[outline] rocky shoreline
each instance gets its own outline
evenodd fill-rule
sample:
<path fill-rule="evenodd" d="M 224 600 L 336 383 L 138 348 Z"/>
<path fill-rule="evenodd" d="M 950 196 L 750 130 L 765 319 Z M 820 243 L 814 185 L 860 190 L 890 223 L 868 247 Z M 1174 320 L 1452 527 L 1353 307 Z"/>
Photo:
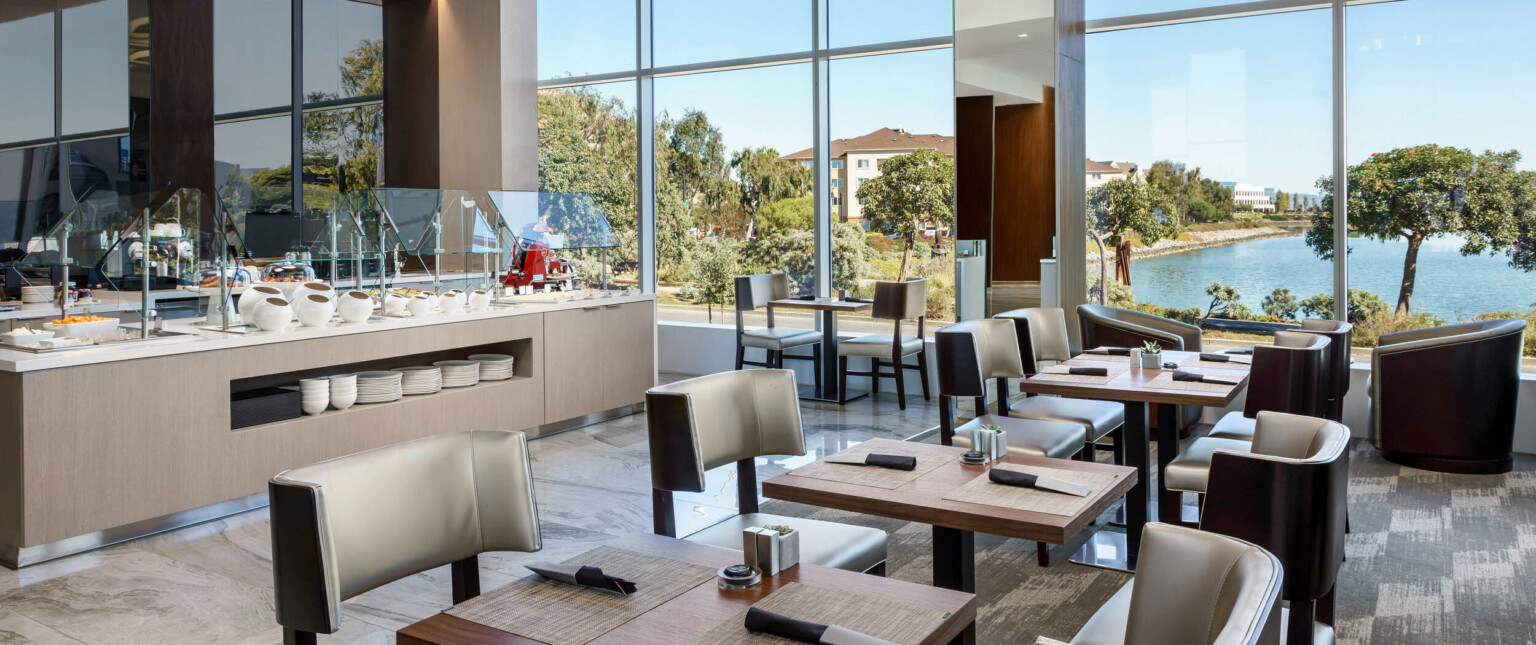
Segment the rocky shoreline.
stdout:
<path fill-rule="evenodd" d="M 1269 226 L 1247 229 L 1239 229 L 1208 231 L 1191 231 L 1184 234 L 1195 239 L 1162 240 L 1151 246 L 1132 247 L 1132 259 L 1141 259 L 1194 251 L 1266 238 L 1299 235 L 1302 231 Z M 1089 242 L 1087 256 L 1089 265 L 1097 267 L 1099 261 L 1099 254 L 1095 245 Z M 1114 263 L 1113 248 L 1108 248 L 1110 265 Z"/>

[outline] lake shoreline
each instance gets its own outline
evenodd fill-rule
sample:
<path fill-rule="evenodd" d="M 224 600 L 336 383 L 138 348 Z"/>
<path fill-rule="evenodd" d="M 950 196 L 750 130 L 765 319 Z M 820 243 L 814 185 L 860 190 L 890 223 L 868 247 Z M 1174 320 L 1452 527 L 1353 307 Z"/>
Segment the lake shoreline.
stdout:
<path fill-rule="evenodd" d="M 1162 240 L 1151 246 L 1133 247 L 1131 256 L 1134 260 L 1186 253 L 1262 239 L 1301 235 L 1303 231 L 1296 229 L 1288 229 L 1271 226 L 1264 226 L 1254 228 L 1211 231 L 1188 232 L 1185 234 L 1199 238 L 1194 240 Z M 1095 267 L 1099 264 L 1100 256 L 1095 247 L 1091 247 L 1087 254 L 1089 266 Z M 1114 248 L 1106 247 L 1110 266 L 1115 265 Z"/>

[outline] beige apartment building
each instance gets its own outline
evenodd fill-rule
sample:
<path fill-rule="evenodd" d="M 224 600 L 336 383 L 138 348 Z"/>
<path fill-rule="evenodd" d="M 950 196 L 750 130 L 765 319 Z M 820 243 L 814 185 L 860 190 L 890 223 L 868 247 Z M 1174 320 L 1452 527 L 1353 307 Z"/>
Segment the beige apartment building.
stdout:
<path fill-rule="evenodd" d="M 1135 175 L 1141 175 L 1143 171 L 1139 165 L 1132 162 L 1117 162 L 1111 161 L 1103 162 L 1086 159 L 1086 188 L 1090 190 L 1096 187 L 1101 186 L 1113 179 Z"/>
<path fill-rule="evenodd" d="M 952 159 L 955 155 L 955 140 L 953 136 L 930 134 L 914 134 L 902 128 L 883 128 L 859 137 L 831 140 L 830 152 L 831 202 L 834 213 L 843 221 L 861 222 L 862 218 L 856 192 L 859 186 L 880 174 L 881 160 L 922 149 L 936 149 Z M 810 167 L 813 163 L 813 149 L 807 149 L 780 157 Z"/>

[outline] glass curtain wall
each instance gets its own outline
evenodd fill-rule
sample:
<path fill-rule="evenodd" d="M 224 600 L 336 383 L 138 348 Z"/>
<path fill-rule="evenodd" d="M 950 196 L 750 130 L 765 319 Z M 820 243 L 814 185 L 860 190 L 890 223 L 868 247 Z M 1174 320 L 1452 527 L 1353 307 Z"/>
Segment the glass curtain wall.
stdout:
<path fill-rule="evenodd" d="M 575 249 L 562 252 L 562 256 L 572 260 L 586 285 L 635 286 L 639 256 L 637 221 L 637 182 L 636 84 L 632 80 L 595 85 L 540 90 L 538 98 L 539 122 L 539 174 L 541 191 L 553 193 L 578 193 L 591 195 L 598 209 L 608 218 L 617 247 L 609 249 Z"/>

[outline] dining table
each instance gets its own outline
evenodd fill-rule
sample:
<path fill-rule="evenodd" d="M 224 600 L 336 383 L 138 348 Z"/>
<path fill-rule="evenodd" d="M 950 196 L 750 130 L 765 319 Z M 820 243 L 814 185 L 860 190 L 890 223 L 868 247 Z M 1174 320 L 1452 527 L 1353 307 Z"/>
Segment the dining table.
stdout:
<path fill-rule="evenodd" d="M 1055 395 L 1070 398 L 1104 400 L 1122 403 L 1125 409 L 1123 436 L 1125 463 L 1136 470 L 1137 478 L 1125 501 L 1124 533 L 1105 528 L 1094 534 L 1069 560 L 1075 563 L 1130 572 L 1135 571 L 1142 530 L 1150 516 L 1169 523 L 1184 523 L 1181 493 L 1167 491 L 1163 471 L 1179 452 L 1180 406 L 1226 408 L 1247 388 L 1249 364 L 1207 361 L 1197 352 L 1163 350 L 1160 369 L 1140 368 L 1130 363 L 1130 357 L 1110 354 L 1082 353 L 1061 364 L 1068 367 L 1109 366 L 1114 373 L 1102 379 L 1043 373 L 1035 374 L 1019 382 L 1021 391 L 1031 395 Z M 1172 380 L 1178 370 L 1225 375 L 1239 381 L 1233 385 Z M 1157 470 L 1157 496 L 1152 495 L 1150 458 L 1152 427 L 1148 409 L 1156 406 Z M 1098 351 L 1120 351 L 1120 348 L 1093 348 Z"/>
<path fill-rule="evenodd" d="M 713 576 L 586 642 L 599 645 L 675 645 L 692 643 L 739 619 L 743 613 L 769 596 L 794 585 L 808 586 L 823 594 L 851 595 L 934 616 L 932 629 L 910 638 L 909 642 L 930 645 L 949 643 L 966 629 L 975 627 L 976 599 L 972 593 L 935 589 L 925 585 L 801 562 L 775 575 L 764 575 L 759 585 L 744 589 L 722 589 Z M 443 611 L 399 630 L 395 640 L 400 645 L 534 645 L 545 642 Z M 744 561 L 740 551 L 650 534 L 632 534 L 609 542 L 605 546 L 714 570 Z M 485 600 L 498 605 L 514 605 L 527 599 L 515 592 L 488 598 L 474 598 L 459 605 Z M 649 581 L 638 578 L 633 582 L 644 587 Z M 625 571 L 605 570 L 608 574 L 621 575 Z M 628 599 L 614 596 L 614 605 Z"/>
<path fill-rule="evenodd" d="M 851 396 L 839 397 L 837 349 L 838 342 L 837 313 L 859 313 L 869 311 L 873 308 L 873 300 L 805 296 L 773 300 L 766 303 L 770 320 L 774 309 L 788 309 L 807 310 L 819 312 L 822 335 L 822 357 L 820 386 L 808 385 L 799 387 L 801 400 L 836 403 L 844 403 L 868 395 L 864 390 Z"/>

